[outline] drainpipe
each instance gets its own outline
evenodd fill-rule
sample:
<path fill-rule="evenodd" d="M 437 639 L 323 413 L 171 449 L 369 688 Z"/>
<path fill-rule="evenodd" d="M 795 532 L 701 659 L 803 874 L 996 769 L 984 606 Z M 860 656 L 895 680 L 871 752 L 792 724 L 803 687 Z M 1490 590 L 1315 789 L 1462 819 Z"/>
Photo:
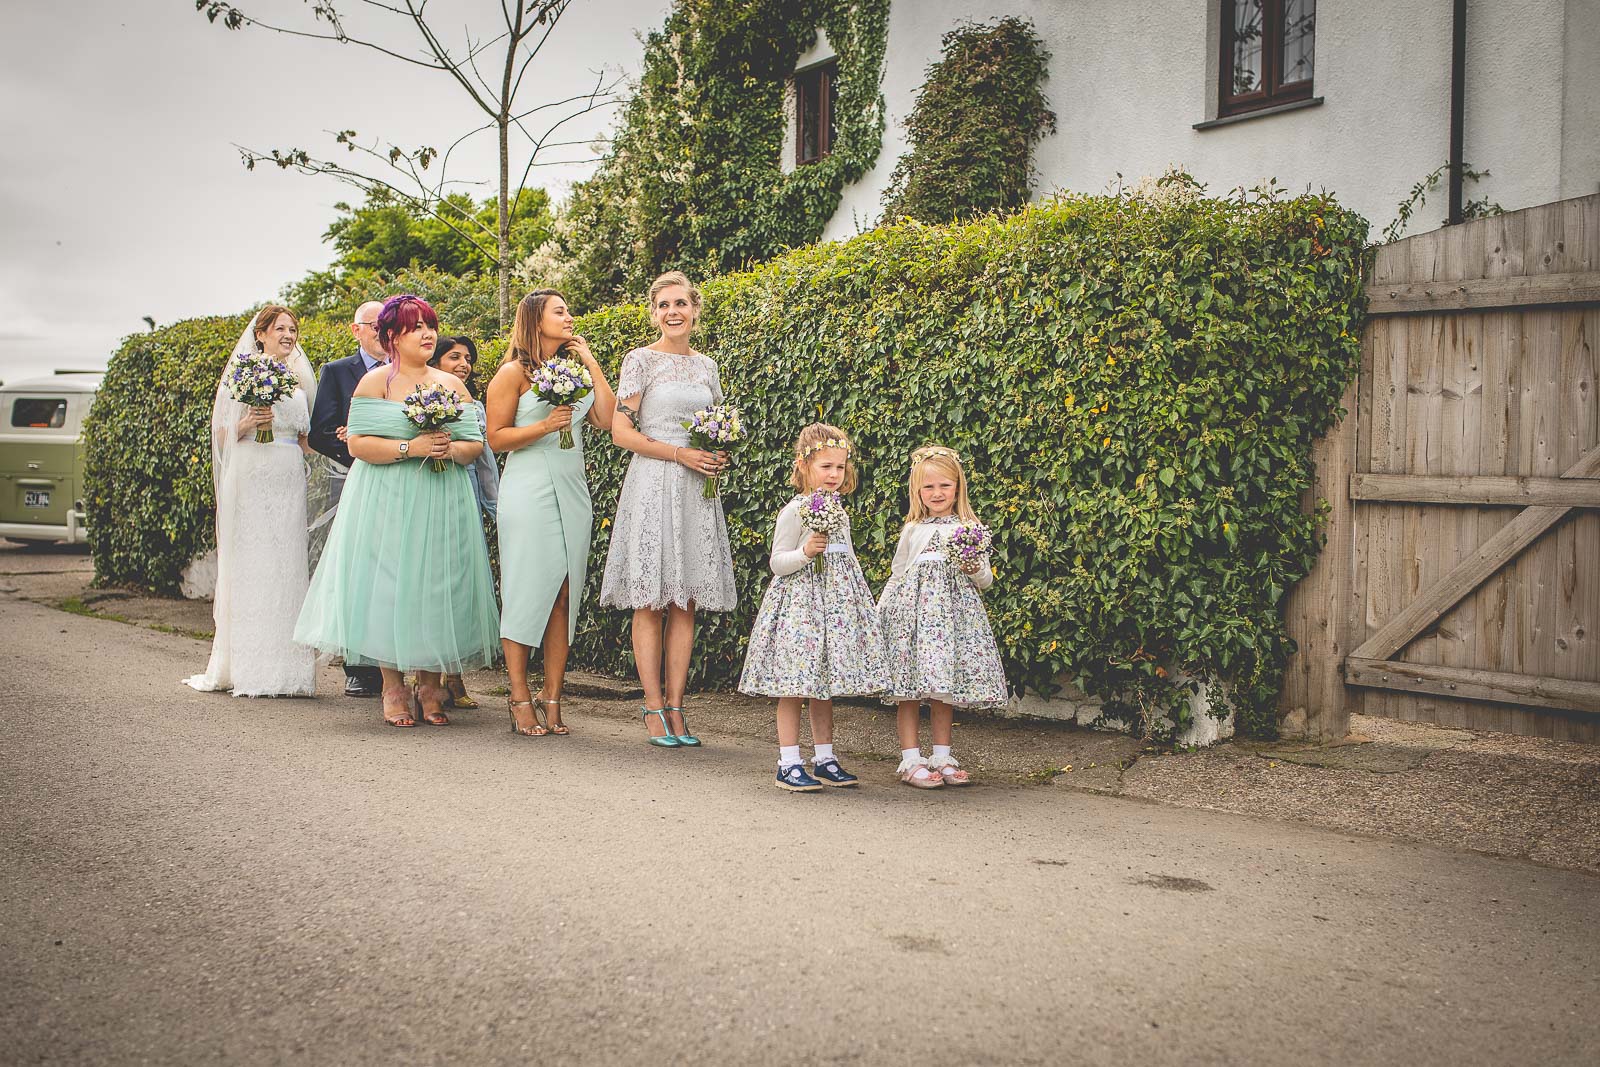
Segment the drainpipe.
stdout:
<path fill-rule="evenodd" d="M 1451 90 L 1450 107 L 1449 154 L 1449 200 L 1447 224 L 1453 225 L 1463 221 L 1463 149 L 1464 97 L 1467 0 L 1453 0 Z"/>

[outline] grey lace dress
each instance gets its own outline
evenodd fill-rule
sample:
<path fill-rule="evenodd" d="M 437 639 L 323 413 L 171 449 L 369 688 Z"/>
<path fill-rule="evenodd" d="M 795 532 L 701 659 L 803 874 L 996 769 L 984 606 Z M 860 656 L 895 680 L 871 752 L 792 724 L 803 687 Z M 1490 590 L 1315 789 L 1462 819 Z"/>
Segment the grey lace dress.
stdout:
<path fill-rule="evenodd" d="M 703 499 L 704 477 L 675 462 L 633 454 L 618 500 L 600 595 L 601 606 L 626 609 L 678 607 L 718 611 L 733 610 L 737 599 L 729 538 L 720 498 Z M 700 353 L 680 355 L 643 348 L 630 352 L 623 361 L 615 395 L 622 398 L 638 395 L 637 429 L 652 439 L 675 445 L 688 446 L 688 432 L 682 425 L 693 412 L 723 399 L 716 362 Z"/>

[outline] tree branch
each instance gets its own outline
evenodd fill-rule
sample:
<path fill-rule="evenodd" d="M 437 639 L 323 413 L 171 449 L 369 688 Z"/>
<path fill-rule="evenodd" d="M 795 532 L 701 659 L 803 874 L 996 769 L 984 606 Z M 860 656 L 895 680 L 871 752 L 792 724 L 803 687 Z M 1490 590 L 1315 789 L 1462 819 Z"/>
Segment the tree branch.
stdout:
<path fill-rule="evenodd" d="M 480 243 L 479 239 L 461 227 L 458 222 L 468 222 L 483 230 L 488 230 L 472 216 L 442 197 L 425 196 L 419 197 L 388 181 L 350 169 L 332 161 L 317 159 L 300 149 L 276 150 L 264 153 L 235 144 L 247 169 L 254 170 L 257 162 L 270 162 L 282 169 L 294 169 L 302 173 L 332 177 L 367 193 L 381 189 L 392 195 L 412 210 L 419 211 L 437 220 L 472 246 L 492 266 L 498 268 L 500 264 L 497 250 Z M 447 208 L 458 216 L 455 222 L 440 211 L 439 207 Z"/>

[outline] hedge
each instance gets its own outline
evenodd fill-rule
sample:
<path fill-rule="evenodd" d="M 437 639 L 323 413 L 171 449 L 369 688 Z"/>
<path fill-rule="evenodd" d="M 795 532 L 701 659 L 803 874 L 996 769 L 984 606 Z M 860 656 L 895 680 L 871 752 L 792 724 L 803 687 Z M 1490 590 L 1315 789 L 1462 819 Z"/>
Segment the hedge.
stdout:
<path fill-rule="evenodd" d="M 725 386 L 756 432 L 724 493 L 740 598 L 736 613 L 702 616 L 692 684 L 731 686 L 766 579 L 767 536 L 784 500 L 793 434 L 818 417 L 842 425 L 856 437 L 863 480 L 851 503 L 858 554 L 874 588 L 885 580 L 907 500 L 907 455 L 919 444 L 938 440 L 966 456 L 975 508 L 996 530 L 996 584 L 986 599 L 1012 686 L 1048 693 L 1066 676 L 1128 719 L 1183 718 L 1191 685 L 1215 681 L 1248 733 L 1267 733 L 1288 652 L 1280 600 L 1318 553 L 1317 518 L 1302 513 L 1313 439 L 1329 429 L 1358 361 L 1366 222 L 1325 196 L 1201 198 L 1175 178 L 1148 196 L 1063 197 L 1005 217 L 938 227 L 909 222 L 790 253 L 753 271 L 709 280 L 699 345 L 719 360 Z M 132 339 L 117 356 L 90 423 L 93 548 L 102 578 L 166 589 L 211 535 L 203 408 L 240 320 L 204 320 Z M 627 613 L 597 608 L 610 522 L 628 456 L 592 435 L 587 456 L 597 519 L 574 662 L 620 675 L 632 673 Z M 654 338 L 644 307 L 629 304 L 582 315 L 578 327 L 613 375 L 625 352 Z M 491 372 L 503 345 L 486 344 L 484 370 Z M 307 330 L 308 352 L 325 344 L 315 327 Z M 126 533 L 107 531 L 114 510 Z"/>

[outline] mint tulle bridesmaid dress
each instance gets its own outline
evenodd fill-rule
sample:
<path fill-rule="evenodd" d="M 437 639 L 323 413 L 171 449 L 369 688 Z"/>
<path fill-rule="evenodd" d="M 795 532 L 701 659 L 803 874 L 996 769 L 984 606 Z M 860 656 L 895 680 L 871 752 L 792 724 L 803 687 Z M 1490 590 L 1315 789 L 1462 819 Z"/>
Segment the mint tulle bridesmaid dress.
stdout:
<path fill-rule="evenodd" d="M 574 636 L 584 586 L 593 515 L 584 466 L 583 421 L 593 403 L 592 393 L 574 406 L 572 426 L 575 448 L 560 449 L 559 434 L 549 434 L 509 454 L 499 488 L 497 520 L 503 608 L 499 634 L 531 648 L 542 644 L 549 617 L 563 580 L 569 583 L 568 640 Z M 527 426 L 547 417 L 553 408 L 529 390 L 518 401 L 513 426 Z"/>
<path fill-rule="evenodd" d="M 308 590 L 293 636 L 299 643 L 342 656 L 347 664 L 456 673 L 493 664 L 499 653 L 498 620 L 487 553 L 469 470 L 453 462 L 437 473 L 425 458 L 374 465 L 358 460 L 351 467 L 326 546 Z M 407 441 L 418 434 L 399 402 L 358 396 L 351 401 L 348 432 Z M 469 416 L 448 426 L 453 440 L 481 441 L 484 435 L 476 419 Z"/>

